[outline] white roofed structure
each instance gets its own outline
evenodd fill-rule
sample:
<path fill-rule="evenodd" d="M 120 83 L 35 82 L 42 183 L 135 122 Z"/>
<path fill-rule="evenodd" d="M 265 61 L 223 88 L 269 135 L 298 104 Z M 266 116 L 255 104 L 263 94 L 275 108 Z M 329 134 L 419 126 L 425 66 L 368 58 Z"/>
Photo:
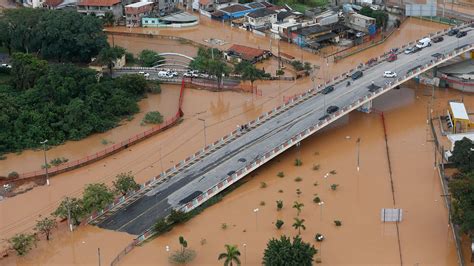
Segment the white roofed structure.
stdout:
<path fill-rule="evenodd" d="M 454 102 L 450 102 L 450 106 L 452 113 L 454 119 L 469 120 L 469 116 L 468 116 L 467 112 L 463 103 Z"/>

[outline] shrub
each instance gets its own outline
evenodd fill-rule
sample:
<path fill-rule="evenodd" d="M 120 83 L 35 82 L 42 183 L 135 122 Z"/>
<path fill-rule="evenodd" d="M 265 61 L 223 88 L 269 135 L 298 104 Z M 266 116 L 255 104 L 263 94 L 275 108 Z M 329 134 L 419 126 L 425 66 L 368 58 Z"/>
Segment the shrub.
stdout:
<path fill-rule="evenodd" d="M 297 177 L 293 180 L 296 182 L 301 182 L 302 180 L 302 178 L 301 177 Z"/>
<path fill-rule="evenodd" d="M 155 111 L 151 111 L 146 114 L 143 120 L 144 123 L 149 124 L 159 124 L 163 122 L 163 116 L 159 113 L 161 112 Z"/>
<path fill-rule="evenodd" d="M 321 200 L 319 196 L 315 196 L 313 200 L 313 202 L 317 204 L 321 202 Z"/>
<path fill-rule="evenodd" d="M 282 200 L 278 200 L 276 201 L 277 205 L 277 211 L 280 211 L 283 207 L 283 201 Z"/>
<path fill-rule="evenodd" d="M 278 177 L 283 178 L 285 176 L 284 173 L 285 172 L 278 172 L 277 175 Z"/>
<path fill-rule="evenodd" d="M 229 227 L 228 226 L 226 223 L 222 223 L 221 225 L 221 229 L 224 230 L 225 230 Z"/>
<path fill-rule="evenodd" d="M 267 184 L 265 182 L 261 182 L 260 184 L 260 188 L 266 188 L 267 186 Z"/>
<path fill-rule="evenodd" d="M 338 220 L 334 220 L 335 225 L 339 227 L 340 226 L 342 226 L 342 221 Z"/>
<path fill-rule="evenodd" d="M 50 164 L 54 166 L 57 166 L 63 163 L 68 162 L 68 159 L 64 157 L 58 158 L 60 157 L 56 158 L 55 158 L 50 161 Z"/>
<path fill-rule="evenodd" d="M 317 181 L 313 183 L 313 186 L 318 186 L 318 182 Z"/>
<path fill-rule="evenodd" d="M 9 173 L 7 177 L 9 179 L 15 179 L 19 178 L 19 174 L 15 171 L 13 171 Z"/>
<path fill-rule="evenodd" d="M 276 69 L 276 74 L 277 76 L 281 76 L 284 75 L 285 72 L 283 71 L 285 70 L 279 69 L 277 71 Z"/>
<path fill-rule="evenodd" d="M 331 184 L 331 188 L 334 192 L 336 190 L 339 185 L 337 184 Z"/>
<path fill-rule="evenodd" d="M 283 190 L 281 189 L 277 191 L 279 192 L 277 193 L 283 193 Z"/>
<path fill-rule="evenodd" d="M 275 224 L 276 228 L 279 229 L 283 226 L 284 222 L 283 221 L 278 219 Z"/>
<path fill-rule="evenodd" d="M 160 94 L 161 92 L 161 87 L 159 82 L 155 81 L 149 81 L 147 84 L 147 91 L 151 93 L 152 94 Z"/>
<path fill-rule="evenodd" d="M 26 255 L 32 248 L 32 247 L 36 242 L 36 237 L 32 234 L 17 234 L 10 239 L 9 238 L 9 243 L 10 243 L 12 247 L 17 253 L 20 256 Z"/>
<path fill-rule="evenodd" d="M 320 165 L 318 164 L 313 164 L 313 165 L 312 169 L 315 170 L 315 171 L 320 169 Z"/>
<path fill-rule="evenodd" d="M 300 189 L 298 188 L 297 187 L 296 192 L 297 196 L 299 197 L 302 193 Z"/>
<path fill-rule="evenodd" d="M 182 211 L 176 210 L 171 210 L 171 212 L 168 217 L 167 219 L 168 223 L 174 224 L 178 224 L 183 222 L 187 220 L 188 216 L 188 214 Z"/>
<path fill-rule="evenodd" d="M 158 235 L 166 232 L 170 231 L 172 227 L 166 220 L 167 219 L 161 218 L 156 221 L 153 227 L 153 229 Z"/>
<path fill-rule="evenodd" d="M 265 206 L 266 205 L 265 201 L 261 201 L 260 204 L 260 206 Z"/>
<path fill-rule="evenodd" d="M 336 170 L 332 170 L 331 169 L 330 174 L 335 175 L 337 173 Z"/>
<path fill-rule="evenodd" d="M 188 264 L 190 262 L 196 257 L 196 252 L 193 250 L 189 249 L 185 249 L 181 251 L 180 250 L 176 251 L 172 254 L 170 255 L 169 260 L 169 261 L 171 264 L 182 265 Z"/>
<path fill-rule="evenodd" d="M 302 161 L 301 160 L 297 158 L 298 159 L 295 159 L 294 165 L 297 166 L 301 166 L 302 165 Z"/>

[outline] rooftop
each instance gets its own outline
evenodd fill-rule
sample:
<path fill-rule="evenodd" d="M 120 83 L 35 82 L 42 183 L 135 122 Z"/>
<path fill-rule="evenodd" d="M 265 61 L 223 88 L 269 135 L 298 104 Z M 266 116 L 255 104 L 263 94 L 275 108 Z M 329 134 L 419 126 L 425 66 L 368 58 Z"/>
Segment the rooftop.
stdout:
<path fill-rule="evenodd" d="M 303 36 L 306 36 L 319 33 L 331 31 L 330 30 L 329 28 L 324 26 L 314 25 L 315 26 L 311 26 L 299 29 L 295 32 Z"/>
<path fill-rule="evenodd" d="M 469 116 L 468 116 L 467 112 L 463 103 L 454 102 L 450 102 L 450 107 L 455 120 L 456 119 L 469 120 Z"/>
<path fill-rule="evenodd" d="M 179 12 L 181 13 L 177 13 L 166 16 L 159 18 L 163 21 L 172 22 L 183 23 L 187 23 L 194 22 L 198 20 L 198 17 L 195 16 L 187 12 Z"/>
<path fill-rule="evenodd" d="M 137 3 L 133 3 L 125 6 L 125 7 L 136 8 L 137 8 L 148 5 L 153 4 L 152 2 L 135 2 Z"/>
<path fill-rule="evenodd" d="M 247 6 L 254 9 L 258 8 L 262 8 L 266 7 L 265 5 L 257 2 L 252 2 L 245 5 Z"/>
<path fill-rule="evenodd" d="M 53 7 L 55 7 L 62 3 L 64 1 L 62 0 L 46 0 L 45 3 L 45 5 Z"/>
<path fill-rule="evenodd" d="M 237 4 L 230 6 L 220 9 L 220 11 L 228 13 L 233 13 L 243 11 L 245 11 L 250 9 L 252 9 L 248 7 L 240 4 Z"/>
<path fill-rule="evenodd" d="M 248 17 L 255 18 L 265 17 L 271 15 L 276 14 L 276 12 L 271 10 L 265 9 L 267 8 L 261 8 L 263 9 L 258 9 L 247 14 Z"/>
<path fill-rule="evenodd" d="M 228 49 L 228 52 L 233 52 L 239 54 L 242 59 L 248 60 L 252 60 L 257 57 L 261 56 L 265 54 L 266 50 L 254 48 L 246 46 L 235 44 Z"/>
<path fill-rule="evenodd" d="M 122 3 L 121 2 L 120 0 L 79 0 L 77 4 L 79 6 L 112 6 L 118 4 Z"/>
<path fill-rule="evenodd" d="M 205 5 L 206 6 L 214 2 L 212 1 L 214 0 L 199 0 L 199 4 L 201 5 Z"/>

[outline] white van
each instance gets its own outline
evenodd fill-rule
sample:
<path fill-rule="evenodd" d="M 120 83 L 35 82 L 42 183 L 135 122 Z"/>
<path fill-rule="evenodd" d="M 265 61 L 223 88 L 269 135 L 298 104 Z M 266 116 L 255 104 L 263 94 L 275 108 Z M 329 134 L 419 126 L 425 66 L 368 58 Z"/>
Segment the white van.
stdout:
<path fill-rule="evenodd" d="M 168 78 L 168 72 L 166 71 L 159 71 L 158 73 L 158 77 L 163 78 Z"/>
<path fill-rule="evenodd" d="M 429 38 L 426 38 L 419 40 L 416 45 L 416 47 L 420 48 L 421 49 L 426 47 L 431 46 L 431 39 Z"/>

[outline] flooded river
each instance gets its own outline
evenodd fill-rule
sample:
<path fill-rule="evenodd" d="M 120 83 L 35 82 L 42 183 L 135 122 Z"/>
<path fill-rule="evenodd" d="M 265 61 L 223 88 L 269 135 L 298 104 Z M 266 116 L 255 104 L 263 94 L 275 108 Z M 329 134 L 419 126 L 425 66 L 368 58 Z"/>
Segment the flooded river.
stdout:
<path fill-rule="evenodd" d="M 399 255 L 394 225 L 380 222 L 380 208 L 393 208 L 380 117 L 375 114 L 368 115 L 355 112 L 340 120 L 335 126 L 304 141 L 300 153 L 304 165 L 298 168 L 291 165 L 298 151 L 294 150 L 287 152 L 257 172 L 257 176 L 225 198 L 223 202 L 209 209 L 188 223 L 134 251 L 125 260 L 125 266 L 137 263 L 167 265 L 167 256 L 164 246 L 170 245 L 174 251 L 177 247 L 177 236 L 183 235 L 197 252 L 196 264 L 217 264 L 216 258 L 225 243 L 242 245 L 247 243 L 246 258 L 248 264 L 260 263 L 262 251 L 269 237 L 282 233 L 295 235 L 291 226 L 295 211 L 290 207 L 295 199 L 306 204 L 301 215 L 306 221 L 307 230 L 302 233 L 304 240 L 311 241 L 317 231 L 324 233 L 328 239 L 322 243 L 322 260 L 329 265 L 348 263 L 363 264 L 398 263 Z M 0 202 L 0 235 L 2 239 L 32 228 L 39 214 L 47 215 L 54 210 L 64 196 L 79 196 L 84 186 L 94 182 L 105 182 L 110 184 L 116 174 L 131 170 L 138 181 L 143 182 L 201 148 L 204 144 L 203 123 L 196 118 L 206 119 L 207 142 L 213 141 L 234 129 L 236 125 L 250 120 L 282 103 L 284 97 L 306 90 L 314 84 L 308 78 L 295 81 L 255 82 L 263 96 L 230 92 L 213 92 L 190 89 L 185 91 L 183 111 L 185 115 L 182 123 L 152 138 L 94 164 L 51 178 L 51 186 L 38 187 L 29 192 Z M 447 214 L 440 197 L 439 181 L 433 168 L 431 143 L 426 142 L 426 98 L 412 89 L 402 89 L 377 101 L 376 108 L 389 111 L 386 115 L 394 175 L 397 206 L 404 209 L 404 220 L 400 225 L 400 239 L 404 262 L 450 265 L 455 261 L 453 243 L 447 227 Z M 96 264 L 97 246 L 103 251 L 103 264 L 107 262 L 134 237 L 86 226 L 73 234 L 75 240 L 55 238 L 49 243 L 42 241 L 31 254 L 21 259 L 13 257 L 4 260 L 9 265 L 23 265 L 34 262 L 40 264 Z M 321 56 L 303 52 L 303 59 L 324 66 L 315 74 L 317 85 L 322 80 L 347 70 L 391 48 L 416 39 L 423 34 L 439 30 L 445 26 L 418 20 L 407 20 L 400 31 L 386 43 L 334 64 L 330 60 L 326 68 Z M 200 42 L 209 37 L 222 38 L 230 42 L 256 46 L 269 44 L 268 40 L 237 29 L 220 34 L 216 22 L 203 19 L 199 29 L 161 30 L 161 34 L 176 34 Z M 123 140 L 142 128 L 136 115 L 137 124 L 128 130 L 118 131 L 134 121 L 108 132 L 116 137 L 96 136 L 77 142 L 71 142 L 48 151 L 49 157 L 54 158 L 54 149 L 64 149 L 55 153 L 73 160 L 103 148 L 100 140 L 109 138 L 113 141 Z M 154 39 L 146 38 L 137 40 L 138 45 L 117 34 L 113 42 L 136 53 L 143 49 L 168 50 L 169 43 L 161 44 Z M 0 163 L 0 169 L 19 169 L 27 159 L 30 165 L 41 162 L 42 152 L 25 152 Z M 361 171 L 355 172 L 355 140 L 361 138 Z M 296 56 L 302 53 L 292 45 L 282 44 L 282 50 Z M 315 192 L 326 202 L 322 211 L 312 201 Z M 285 207 L 279 214 L 274 210 L 277 198 L 285 201 Z M 279 217 L 286 222 L 281 231 L 277 231 L 272 224 Z M 177 89 L 170 88 L 170 95 L 164 90 L 161 96 L 177 97 Z M 331 222 L 335 219 L 343 220 L 343 227 L 335 228 Z M 330 170 L 336 170 L 337 174 L 326 179 L 321 178 Z M 159 103 L 164 106 L 175 102 L 161 97 Z M 280 179 L 275 176 L 278 171 L 285 171 L 287 177 Z M 311 170 L 313 162 L 322 165 L 319 171 Z M 331 191 L 328 186 L 333 183 L 339 184 L 337 191 Z M 62 229 L 61 238 L 70 238 L 71 234 Z M 95 244 L 81 250 L 82 241 Z M 68 260 L 74 247 L 76 260 Z M 301 176 L 304 180 L 299 183 L 293 181 L 296 176 Z M 257 219 L 252 211 L 256 207 L 260 208 Z M 267 182 L 268 188 L 260 189 L 260 182 Z M 300 198 L 296 198 L 296 187 L 302 190 Z M 229 225 L 225 232 L 221 228 L 222 222 Z M 166 109 L 158 105 L 158 111 L 166 113 Z M 43 251 L 54 255 L 40 256 Z M 199 244 L 204 237 L 207 244 Z M 193 52 L 189 46 L 185 51 Z M 265 200 L 265 206 L 258 205 Z"/>

